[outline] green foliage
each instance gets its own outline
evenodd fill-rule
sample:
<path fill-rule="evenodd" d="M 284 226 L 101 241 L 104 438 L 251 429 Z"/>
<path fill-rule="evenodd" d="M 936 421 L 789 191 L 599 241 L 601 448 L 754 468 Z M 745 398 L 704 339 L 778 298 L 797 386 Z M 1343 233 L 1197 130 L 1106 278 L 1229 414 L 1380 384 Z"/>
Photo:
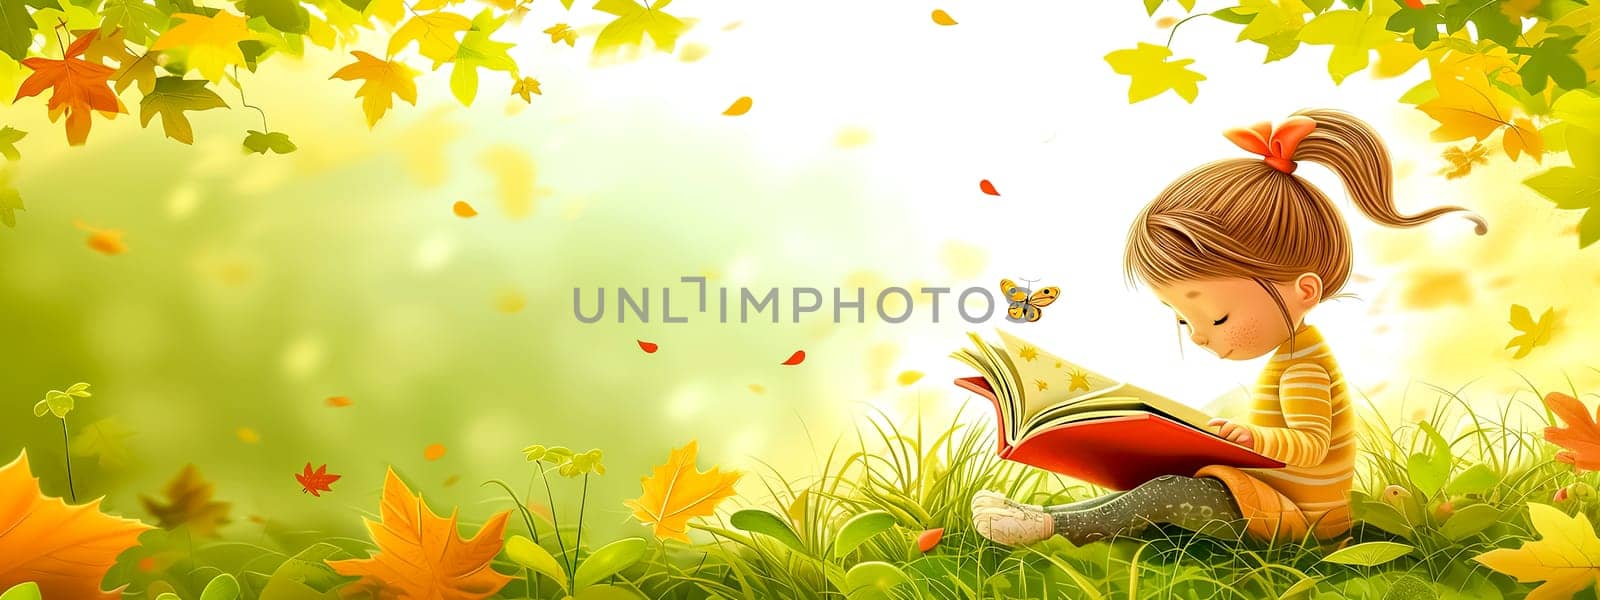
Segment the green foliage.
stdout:
<path fill-rule="evenodd" d="M 8 126 L 0 130 L 0 156 L 4 156 L 7 160 L 12 161 L 20 160 L 21 156 L 15 144 L 26 136 L 27 132 Z"/>
<path fill-rule="evenodd" d="M 290 139 L 287 134 L 280 132 L 265 132 L 253 130 L 249 130 L 243 144 L 244 149 L 250 153 L 265 154 L 269 151 L 281 154 L 286 154 L 296 151 L 297 147 Z"/>
<path fill-rule="evenodd" d="M 158 114 L 162 117 L 165 136 L 187 144 L 193 144 L 193 133 L 192 126 L 185 113 L 189 111 L 199 111 L 229 107 L 223 99 L 207 87 L 205 80 L 190 80 L 179 77 L 158 77 L 154 90 L 141 101 L 140 121 L 142 126 L 147 126 L 152 118 Z"/>
<path fill-rule="evenodd" d="M 647 6 L 635 0 L 599 0 L 594 6 L 595 10 L 617 15 L 617 19 L 603 28 L 596 38 L 593 53 L 597 57 L 609 56 L 626 47 L 642 45 L 645 35 L 649 36 L 657 49 L 668 51 L 675 49 L 677 37 L 689 28 L 687 24 L 677 18 L 662 11 L 672 0 L 655 0 Z"/>
<path fill-rule="evenodd" d="M 1375 541 L 1358 544 L 1340 549 L 1327 555 L 1322 561 L 1337 564 L 1367 567 L 1372 567 L 1395 560 L 1412 552 L 1415 548 L 1409 545 L 1384 541 Z"/>
<path fill-rule="evenodd" d="M 51 390 L 47 392 L 44 399 L 35 404 L 33 411 L 35 416 L 41 417 L 48 413 L 63 420 L 75 407 L 75 399 L 80 398 L 86 398 L 92 396 L 88 389 L 90 384 L 81 382 L 70 386 L 66 391 Z"/>
<path fill-rule="evenodd" d="M 29 582 L 15 585 L 0 594 L 0 600 L 42 600 L 40 589 L 36 583 Z"/>

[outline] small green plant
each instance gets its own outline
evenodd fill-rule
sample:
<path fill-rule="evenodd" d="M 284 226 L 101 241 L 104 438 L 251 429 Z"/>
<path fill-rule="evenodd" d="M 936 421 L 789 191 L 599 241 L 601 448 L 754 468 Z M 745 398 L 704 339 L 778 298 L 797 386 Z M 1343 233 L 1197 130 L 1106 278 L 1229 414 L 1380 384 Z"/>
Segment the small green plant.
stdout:
<path fill-rule="evenodd" d="M 42 417 L 49 413 L 60 420 L 63 436 L 63 452 L 66 461 L 68 489 L 71 500 L 76 504 L 75 486 L 72 479 L 71 446 L 66 416 L 74 410 L 77 398 L 88 398 L 92 394 L 87 390 L 91 384 L 80 382 L 68 387 L 66 391 L 52 390 L 48 391 L 43 399 L 35 404 L 33 410 L 35 417 Z"/>

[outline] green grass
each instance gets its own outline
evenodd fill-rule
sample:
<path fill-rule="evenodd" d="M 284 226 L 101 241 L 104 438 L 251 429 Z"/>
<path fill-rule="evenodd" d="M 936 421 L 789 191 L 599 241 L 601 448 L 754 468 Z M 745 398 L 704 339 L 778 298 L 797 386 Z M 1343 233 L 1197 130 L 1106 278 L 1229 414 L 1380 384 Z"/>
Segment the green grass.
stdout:
<path fill-rule="evenodd" d="M 718 516 L 695 521 L 696 543 L 650 541 L 646 555 L 577 594 L 577 598 L 1117 598 L 1254 598 L 1493 599 L 1524 597 L 1537 583 L 1520 584 L 1471 560 L 1477 554 L 1538 538 L 1527 521 L 1527 502 L 1551 503 L 1557 489 L 1578 484 L 1600 486 L 1595 473 L 1575 474 L 1570 466 L 1553 460 L 1555 448 L 1541 438 L 1552 418 L 1532 392 L 1513 395 L 1492 414 L 1474 413 L 1455 391 L 1429 388 L 1423 392 L 1436 399 L 1432 410 L 1417 422 L 1388 420 L 1367 402 L 1353 505 L 1357 521 L 1345 546 L 1386 541 L 1405 553 L 1355 564 L 1326 560 L 1329 550 L 1309 540 L 1272 545 L 1217 539 L 1166 526 L 1153 527 L 1140 536 L 1075 547 L 1058 537 L 1024 549 L 987 543 L 970 528 L 970 498 L 985 488 L 1031 503 L 1057 503 L 1093 497 L 1105 491 L 997 458 L 991 421 L 968 406 L 948 421 L 896 423 L 876 412 L 864 419 L 853 437 L 839 440 L 819 455 L 815 473 L 801 475 L 768 468 L 754 475 L 761 491 L 726 503 Z M 340 579 L 319 568 L 316 559 L 367 556 L 369 542 L 289 529 L 268 521 L 258 539 L 199 544 L 180 530 L 152 532 L 106 577 L 107 588 L 127 584 L 126 597 L 153 598 L 155 589 L 194 599 L 210 579 L 224 573 L 237 576 L 246 599 L 332 598 Z M 603 540 L 578 539 L 578 515 L 563 510 L 559 526 L 535 514 L 519 511 L 506 535 L 530 534 L 571 573 L 589 561 L 607 560 Z M 498 598 L 564 598 L 552 578 L 533 574 L 501 555 L 495 568 L 518 577 Z M 1565 512 L 1600 516 L 1600 503 L 1592 494 L 1554 504 Z M 918 548 L 918 536 L 942 527 L 944 536 L 926 553 Z M 308 590 L 262 593 L 286 578 L 304 581 Z M 1597 598 L 1592 586 L 1578 597 Z"/>

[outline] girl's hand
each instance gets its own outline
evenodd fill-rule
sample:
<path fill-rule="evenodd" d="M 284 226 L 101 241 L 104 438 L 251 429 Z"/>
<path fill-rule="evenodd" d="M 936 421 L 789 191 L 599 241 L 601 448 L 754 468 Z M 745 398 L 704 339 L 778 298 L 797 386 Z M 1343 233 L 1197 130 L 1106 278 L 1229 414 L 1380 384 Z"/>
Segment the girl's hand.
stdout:
<path fill-rule="evenodd" d="M 1206 424 L 1218 427 L 1218 433 L 1223 437 L 1242 446 L 1253 448 L 1253 437 L 1251 432 L 1245 425 L 1221 418 L 1213 418 Z"/>

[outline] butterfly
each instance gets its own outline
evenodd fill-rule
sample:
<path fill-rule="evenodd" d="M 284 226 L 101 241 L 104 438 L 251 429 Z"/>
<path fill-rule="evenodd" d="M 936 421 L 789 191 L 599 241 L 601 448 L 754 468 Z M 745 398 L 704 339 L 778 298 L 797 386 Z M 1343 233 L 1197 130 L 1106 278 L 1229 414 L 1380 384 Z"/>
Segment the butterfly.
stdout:
<path fill-rule="evenodd" d="M 1018 285 L 1010 279 L 1001 279 L 1000 288 L 1007 298 L 1010 305 L 1007 312 L 1009 320 L 1034 322 L 1041 318 L 1042 313 L 1040 309 L 1053 303 L 1059 296 L 1059 288 L 1055 286 L 1046 287 L 1031 293 L 1029 289 Z"/>

